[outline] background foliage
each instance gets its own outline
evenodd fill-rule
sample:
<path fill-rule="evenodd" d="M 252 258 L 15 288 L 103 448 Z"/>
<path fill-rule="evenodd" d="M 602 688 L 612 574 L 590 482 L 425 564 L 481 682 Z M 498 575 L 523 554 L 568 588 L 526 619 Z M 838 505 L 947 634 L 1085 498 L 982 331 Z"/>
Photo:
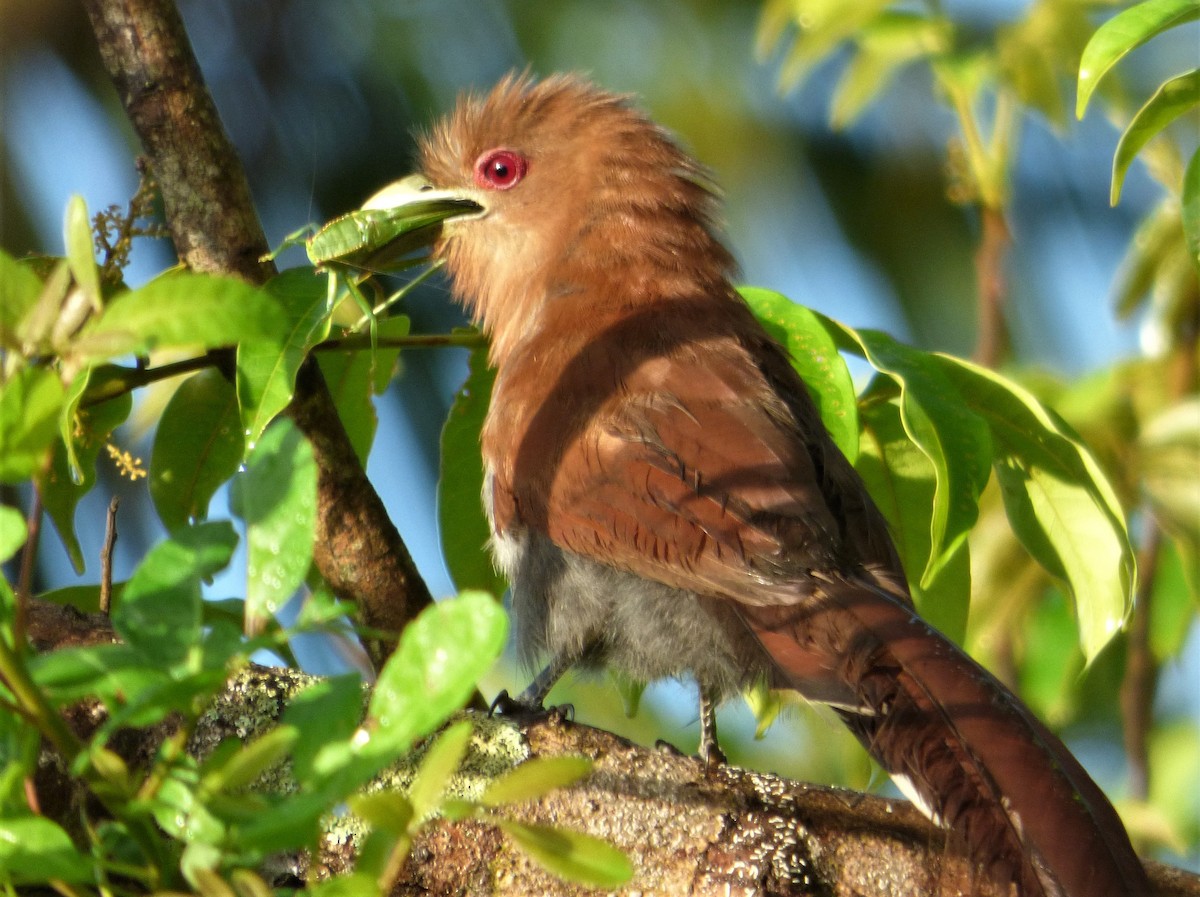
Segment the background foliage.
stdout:
<path fill-rule="evenodd" d="M 808 2 L 401 4 L 182 4 L 203 69 L 244 160 L 271 238 L 345 210 L 408 169 L 411 127 L 430 121 L 465 86 L 485 87 L 510 68 L 582 69 L 610 88 L 632 90 L 714 170 L 728 193 L 728 231 L 747 280 L 821 311 L 855 330 L 784 308 L 760 291 L 755 306 L 791 340 L 818 340 L 869 360 L 831 367 L 828 418 L 876 490 L 903 483 L 892 517 L 925 611 L 1010 682 L 1066 739 L 1119 803 L 1142 846 L 1195 865 L 1200 837 L 1200 710 L 1196 702 L 1200 436 L 1196 349 L 1200 323 L 1200 166 L 1196 162 L 1198 82 L 1194 55 L 1200 4 L 1168 0 L 1118 7 L 1070 2 L 919 4 Z M 72 761 L 120 820 L 93 833 L 98 857 L 131 840 L 141 863 L 179 861 L 196 888 L 209 870 L 246 865 L 281 841 L 304 843 L 322 810 L 352 791 L 375 761 L 356 755 L 350 731 L 334 726 L 318 758 L 295 755 L 294 729 L 197 766 L 167 754 L 151 789 L 114 761 L 103 740 L 77 745 L 55 724 L 56 708 L 92 692 L 121 720 L 144 725 L 183 707 L 191 721 L 230 668 L 265 648 L 322 672 L 341 668 L 331 652 L 302 633 L 338 630 L 338 609 L 316 584 L 305 611 L 287 603 L 309 573 L 312 453 L 291 427 L 266 425 L 286 405 L 301 356 L 361 317 L 352 302 L 327 315 L 324 278 L 295 269 L 263 289 L 182 273 L 149 280 L 171 263 L 162 244 L 127 238 L 149 226 L 150 194 L 103 218 L 97 266 L 82 192 L 95 210 L 135 195 L 131 145 L 74 4 L 2 2 L 5 31 L 0 283 L 2 539 L 8 584 L 93 609 L 101 602 L 97 563 L 107 494 L 123 495 L 113 620 L 127 645 L 54 658 L 24 657 L 13 631 L 15 589 L 3 588 L 6 703 L 20 708 Z M 469 449 L 487 387 L 486 371 L 461 348 L 319 353 L 353 440 L 436 592 L 450 593 L 432 500 L 441 465 L 444 556 L 459 583 L 497 587 L 483 556 Z M 873 772 L 838 725 L 802 707 L 755 742 L 750 716 L 732 707 L 721 722 L 733 761 L 866 788 Z M 663 736 L 689 750 L 696 736 L 690 691 L 652 687 L 631 720 L 611 684 L 568 681 L 550 700 L 574 702 L 582 719 L 648 741 Z M 62 832 L 27 814 L 21 779 L 34 754 L 33 729 L 5 713 L 0 804 L 14 842 L 42 847 L 0 857 L 14 881 L 73 851 Z M 286 753 L 320 776 L 272 809 L 296 822 L 284 831 L 246 825 L 264 807 L 231 794 Z M 376 332 L 386 347 L 462 323 L 438 286 L 414 290 Z M 377 750 L 397 750 L 438 725 L 499 648 L 497 628 L 425 719 L 401 723 Z M 1079 432 L 1093 451 L 1038 481 L 1029 434 Z M 389 842 L 375 854 L 380 875 L 421 812 L 364 804 Z M 238 641 L 240 607 L 200 598 L 243 597 L 255 619 L 279 611 L 293 629 Z M 295 712 L 350 718 L 361 705 L 356 689 L 316 692 Z M 1138 559 L 1138 605 L 1127 632 L 1104 647 L 1134 580 L 1122 540 L 1127 519 Z M 238 344 L 236 383 L 190 362 L 200 349 Z M 23 548 L 34 483 L 53 530 L 41 532 L 36 566 Z M 964 465 L 971 450 L 929 448 L 975 432 L 1001 462 Z M 140 379 L 130 354 L 177 366 L 187 378 Z M 974 357 L 979 369 L 904 348 L 870 327 L 924 349 Z M 1038 533 L 1022 532 L 1013 499 L 1029 495 Z M 484 688 L 521 687 L 525 674 L 503 665 Z M 1067 487 L 1083 485 L 1089 511 L 1065 512 Z M 928 401 L 952 381 L 945 425 Z M 368 713 L 407 704 L 383 688 Z M 76 881 L 91 881 L 94 866 L 67 864 Z M 460 333 L 440 343 L 469 347 L 477 339 Z M 14 262 L 27 252 L 66 258 Z"/>

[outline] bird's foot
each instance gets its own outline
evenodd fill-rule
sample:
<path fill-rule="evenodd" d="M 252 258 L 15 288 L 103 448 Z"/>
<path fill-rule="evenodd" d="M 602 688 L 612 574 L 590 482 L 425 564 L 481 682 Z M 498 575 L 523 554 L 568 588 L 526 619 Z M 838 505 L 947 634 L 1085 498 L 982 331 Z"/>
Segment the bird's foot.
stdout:
<path fill-rule="evenodd" d="M 714 741 L 706 744 L 703 740 L 699 747 L 698 754 L 699 758 L 708 771 L 713 771 L 720 767 L 728 764 L 728 760 L 725 754 Z"/>
<path fill-rule="evenodd" d="M 708 746 L 701 744 L 696 756 L 709 771 L 714 770 L 723 765 L 727 765 L 726 755 L 714 744 Z M 677 757 L 685 757 L 690 756 L 671 743 L 662 739 L 657 739 L 654 744 L 654 748 Z"/>
<path fill-rule="evenodd" d="M 719 746 L 717 737 L 716 714 L 717 701 L 712 694 L 702 688 L 700 694 L 700 738 L 698 751 L 699 757 L 709 773 L 721 766 L 727 764 L 727 758 Z"/>
<path fill-rule="evenodd" d="M 570 703 L 546 707 L 534 696 L 529 695 L 528 690 L 513 698 L 507 690 L 501 690 L 489 707 L 489 715 L 514 716 L 556 716 L 567 721 L 573 721 L 575 714 L 574 706 Z"/>

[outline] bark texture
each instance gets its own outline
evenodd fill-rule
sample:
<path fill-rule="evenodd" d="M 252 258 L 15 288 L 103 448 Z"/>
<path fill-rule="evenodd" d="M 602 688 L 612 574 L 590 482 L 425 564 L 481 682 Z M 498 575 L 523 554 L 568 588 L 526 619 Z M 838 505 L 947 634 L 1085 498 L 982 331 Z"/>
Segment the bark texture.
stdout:
<path fill-rule="evenodd" d="M 243 168 L 225 132 L 194 55 L 176 6 L 169 0 L 84 0 L 103 60 L 130 121 L 142 143 L 162 193 L 168 227 L 180 258 L 193 270 L 233 275 L 261 285 L 274 273 L 274 266 L 261 258 L 269 251 Z M 338 596 L 358 602 L 362 624 L 381 633 L 368 647 L 377 665 L 393 650 L 395 633 L 433 599 L 351 446 L 316 361 L 311 357 L 302 368 L 290 414 L 313 444 L 319 469 L 315 562 Z M 230 371 L 230 359 L 217 356 L 213 361 Z"/>

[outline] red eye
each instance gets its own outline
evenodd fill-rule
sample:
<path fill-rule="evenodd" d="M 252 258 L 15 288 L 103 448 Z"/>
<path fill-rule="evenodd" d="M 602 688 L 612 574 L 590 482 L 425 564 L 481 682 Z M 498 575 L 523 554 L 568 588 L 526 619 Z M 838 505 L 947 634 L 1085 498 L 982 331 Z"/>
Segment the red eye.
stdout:
<path fill-rule="evenodd" d="M 520 182 L 525 175 L 528 167 L 527 160 L 521 155 L 511 150 L 497 149 L 486 152 L 480 156 L 475 165 L 475 180 L 478 186 L 485 189 L 507 190 Z"/>

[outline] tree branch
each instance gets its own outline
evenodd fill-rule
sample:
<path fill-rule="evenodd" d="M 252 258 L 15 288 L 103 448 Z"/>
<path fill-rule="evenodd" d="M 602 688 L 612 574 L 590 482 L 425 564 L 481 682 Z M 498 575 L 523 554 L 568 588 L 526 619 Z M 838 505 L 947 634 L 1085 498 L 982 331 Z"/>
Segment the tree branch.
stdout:
<path fill-rule="evenodd" d="M 178 13 L 171 0 L 84 0 L 105 65 L 144 147 L 163 196 L 169 230 L 181 259 L 195 270 L 233 274 L 261 284 L 275 272 L 272 263 L 261 261 L 268 249 L 243 170 L 207 90 Z M 316 565 L 338 595 L 358 602 L 362 622 L 369 628 L 393 634 L 433 599 L 354 453 L 317 365 L 310 357 L 301 372 L 291 414 L 316 447 L 319 469 Z M 390 653 L 395 637 L 387 636 L 368 647 L 377 665 Z"/>
<path fill-rule="evenodd" d="M 499 811 L 522 822 L 582 831 L 611 842 L 629 855 L 637 870 L 634 880 L 618 893 L 690 894 L 694 897 L 832 895 L 891 897 L 898 895 L 997 897 L 1008 892 L 992 884 L 908 803 L 833 788 L 814 786 L 727 766 L 709 770 L 702 762 L 667 749 L 643 748 L 610 733 L 566 721 L 554 714 L 502 719 L 468 711 L 477 732 L 457 782 L 448 783 L 450 794 L 486 786 L 518 763 L 535 757 L 581 755 L 593 760 L 593 770 L 583 781 L 534 801 Z M 453 823 L 438 821 L 418 836 L 392 895 L 435 897 L 487 892 L 495 897 L 590 897 L 597 892 L 559 880 L 534 863 L 492 825 L 476 821 Z M 275 726 L 293 696 L 313 680 L 293 670 L 251 667 L 234 677 L 200 720 L 187 751 L 199 760 L 225 739 L 253 740 Z M 351 816 L 331 815 L 315 864 L 299 853 L 276 855 L 271 861 L 275 886 L 296 885 L 307 876 L 339 875 L 353 868 L 364 829 Z M 117 750 L 135 769 L 154 757 L 161 742 L 175 734 L 168 725 L 146 730 L 125 730 Z M 1200 877 L 1151 862 L 1148 871 L 1159 897 L 1200 897 Z M 68 790 L 73 783 L 50 772 L 37 783 L 43 806 L 79 809 L 81 796 Z M 411 757 L 380 779 L 380 788 L 404 787 L 420 757 Z M 94 708 L 70 715 L 81 739 L 103 723 L 103 715 Z M 287 773 L 266 772 L 263 779 L 287 788 Z"/>

